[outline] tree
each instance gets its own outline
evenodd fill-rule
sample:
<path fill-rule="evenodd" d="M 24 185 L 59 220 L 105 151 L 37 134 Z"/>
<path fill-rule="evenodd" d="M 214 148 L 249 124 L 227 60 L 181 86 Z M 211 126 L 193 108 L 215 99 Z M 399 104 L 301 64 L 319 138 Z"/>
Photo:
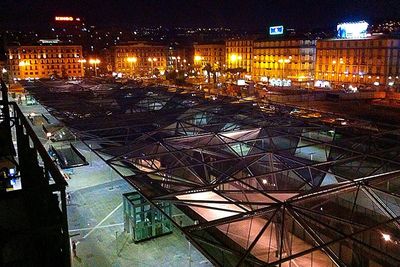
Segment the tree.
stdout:
<path fill-rule="evenodd" d="M 61 75 L 63 79 L 67 79 L 68 77 L 68 76 L 65 66 L 62 66 L 62 74 Z"/>
<path fill-rule="evenodd" d="M 166 79 L 169 80 L 178 85 L 182 85 L 186 83 L 186 79 L 185 72 L 184 70 L 180 70 L 177 72 L 173 70 L 172 71 L 166 72 Z"/>
<path fill-rule="evenodd" d="M 234 76 L 238 75 L 237 79 L 238 78 L 239 78 L 241 74 L 246 72 L 246 69 L 239 67 L 237 68 L 233 68 L 227 69 L 227 73 L 229 73 Z"/>
<path fill-rule="evenodd" d="M 50 76 L 51 79 L 55 79 L 59 78 L 58 72 L 55 70 L 53 70 L 53 72 Z"/>
<path fill-rule="evenodd" d="M 209 84 L 210 82 L 210 75 L 212 71 L 212 67 L 208 62 L 203 69 L 203 70 L 207 72 L 207 77 Z"/>
<path fill-rule="evenodd" d="M 219 64 L 215 64 L 213 70 L 213 77 L 214 83 L 217 83 L 217 76 L 216 74 L 221 72 L 221 68 L 220 68 Z"/>

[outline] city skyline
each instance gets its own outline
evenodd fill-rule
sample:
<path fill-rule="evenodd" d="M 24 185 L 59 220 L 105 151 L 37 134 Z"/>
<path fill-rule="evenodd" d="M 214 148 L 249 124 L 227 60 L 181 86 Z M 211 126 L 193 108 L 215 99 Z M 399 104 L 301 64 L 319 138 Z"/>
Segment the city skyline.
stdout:
<path fill-rule="evenodd" d="M 2 0 L 0 6 L 0 203 L 3 215 L 0 225 L 2 236 L 0 266 L 78 267 L 89 266 L 256 267 L 260 266 L 305 267 L 340 266 L 379 267 L 400 266 L 400 205 L 400 0 L 265 1 L 181 0 L 48 1 Z"/>
<path fill-rule="evenodd" d="M 312 0 L 300 1 L 240 1 L 236 0 L 230 1 L 211 1 L 207 0 L 199 1 L 182 1 L 178 0 L 166 1 L 132 1 L 124 0 L 103 2 L 100 6 L 94 1 L 77 2 L 61 1 L 55 3 L 47 1 L 15 1 L 5 0 L 0 5 L 2 12 L 2 24 L 4 28 L 22 28 L 45 29 L 55 16 L 78 16 L 84 18 L 88 24 L 104 26 L 125 26 L 129 27 L 142 26 L 187 27 L 228 27 L 236 29 L 261 30 L 270 25 L 283 24 L 288 27 L 305 28 L 333 28 L 336 22 L 366 19 L 372 22 L 383 19 L 400 17 L 400 1 L 384 1 L 374 0 L 346 2 L 342 0 L 321 2 Z M 40 16 L 31 10 L 40 10 Z"/>

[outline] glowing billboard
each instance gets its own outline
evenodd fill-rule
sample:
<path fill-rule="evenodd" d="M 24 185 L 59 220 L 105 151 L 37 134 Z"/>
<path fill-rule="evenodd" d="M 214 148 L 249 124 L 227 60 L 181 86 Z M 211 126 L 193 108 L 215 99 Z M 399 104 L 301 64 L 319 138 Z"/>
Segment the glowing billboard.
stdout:
<path fill-rule="evenodd" d="M 61 16 L 56 16 L 55 19 L 55 21 L 73 21 L 74 19 L 73 17 Z"/>
<path fill-rule="evenodd" d="M 279 35 L 283 34 L 284 27 L 282 26 L 273 26 L 269 27 L 269 34 L 272 35 Z"/>
<path fill-rule="evenodd" d="M 369 25 L 367 22 L 363 21 L 358 21 L 360 22 L 345 23 L 341 23 L 337 25 L 337 38 L 354 39 L 363 38 L 367 37 L 367 29 Z"/>

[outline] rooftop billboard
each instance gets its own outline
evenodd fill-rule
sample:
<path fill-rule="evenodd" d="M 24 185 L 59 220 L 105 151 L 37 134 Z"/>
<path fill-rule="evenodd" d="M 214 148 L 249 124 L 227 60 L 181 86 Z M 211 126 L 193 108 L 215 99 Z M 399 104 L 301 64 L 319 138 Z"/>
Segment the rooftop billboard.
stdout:
<path fill-rule="evenodd" d="M 338 24 L 337 27 L 337 37 L 339 38 L 350 39 L 354 39 L 363 38 L 367 37 L 367 29 L 369 25 L 367 22 L 363 21 L 358 21 L 360 22 L 342 23 Z"/>

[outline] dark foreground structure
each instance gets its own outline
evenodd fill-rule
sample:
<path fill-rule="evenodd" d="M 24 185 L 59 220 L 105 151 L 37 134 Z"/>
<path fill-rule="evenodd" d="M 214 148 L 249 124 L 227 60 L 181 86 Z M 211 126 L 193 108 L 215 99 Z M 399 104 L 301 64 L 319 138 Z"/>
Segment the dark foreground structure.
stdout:
<path fill-rule="evenodd" d="M 2 99 L 0 103 L 0 164 L 1 168 L 0 207 L 1 212 L 0 221 L 0 266 L 10 267 L 15 266 L 70 266 L 70 254 L 65 195 L 66 182 L 56 166 L 47 153 L 46 149 L 42 145 L 28 122 L 16 104 L 8 102 L 6 85 L 2 82 Z M 19 188 L 12 187 L 12 183 L 20 183 Z M 13 141 L 16 146 L 14 150 Z"/>
<path fill-rule="evenodd" d="M 133 186 L 145 201 L 158 210 L 148 221 L 152 223 L 169 219 L 214 265 L 222 266 L 400 266 L 400 129 L 394 126 L 377 126 L 367 122 L 345 119 L 274 104 L 237 103 L 233 99 L 206 100 L 184 90 L 172 92 L 162 88 L 133 88 L 60 92 L 56 86 L 39 84 L 29 90 L 45 106 Z M 140 224 L 146 217 L 137 216 L 135 223 Z"/>

